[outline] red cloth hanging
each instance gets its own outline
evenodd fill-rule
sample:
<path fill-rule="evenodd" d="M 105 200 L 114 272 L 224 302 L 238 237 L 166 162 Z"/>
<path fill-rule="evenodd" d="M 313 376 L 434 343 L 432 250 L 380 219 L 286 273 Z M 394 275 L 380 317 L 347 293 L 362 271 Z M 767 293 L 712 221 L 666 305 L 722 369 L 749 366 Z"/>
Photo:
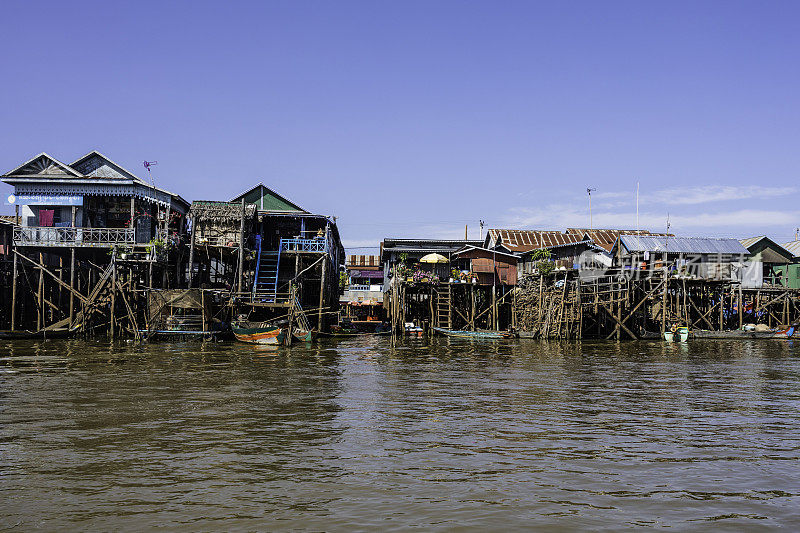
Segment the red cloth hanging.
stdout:
<path fill-rule="evenodd" d="M 54 214 L 54 210 L 50 209 L 39 209 L 39 227 L 52 227 L 53 225 Z"/>

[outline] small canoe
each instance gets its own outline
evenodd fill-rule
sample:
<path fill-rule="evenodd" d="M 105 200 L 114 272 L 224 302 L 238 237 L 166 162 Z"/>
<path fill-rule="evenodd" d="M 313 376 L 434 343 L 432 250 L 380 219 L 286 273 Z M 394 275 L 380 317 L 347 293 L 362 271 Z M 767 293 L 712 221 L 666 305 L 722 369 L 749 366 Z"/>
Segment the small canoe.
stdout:
<path fill-rule="evenodd" d="M 358 332 L 354 331 L 346 332 L 342 331 L 336 332 L 321 332 L 317 335 L 328 337 L 355 337 L 378 336 L 382 336 L 391 335 L 391 331 L 367 332 Z"/>
<path fill-rule="evenodd" d="M 499 331 L 474 331 L 452 330 L 436 327 L 432 327 L 433 330 L 444 335 L 452 337 L 485 339 L 496 339 L 511 338 L 514 336 L 512 333 Z"/>
<path fill-rule="evenodd" d="M 285 331 L 281 328 L 264 324 L 252 324 L 241 323 L 237 324 L 232 324 L 231 328 L 236 339 L 241 342 L 253 344 L 266 344 L 273 345 L 282 344 L 285 336 Z"/>
<path fill-rule="evenodd" d="M 22 340 L 27 339 L 60 339 L 72 337 L 74 330 L 64 329 L 54 329 L 52 330 L 41 330 L 37 331 L 23 330 L 17 330 L 13 331 L 7 330 L 0 330 L 0 339 Z"/>
<path fill-rule="evenodd" d="M 777 338 L 788 338 L 792 337 L 795 331 L 795 327 L 791 325 L 791 327 L 785 329 L 777 330 L 774 331 L 774 337 Z"/>
<path fill-rule="evenodd" d="M 317 334 L 316 330 L 312 330 L 294 329 L 292 332 L 294 338 L 300 341 L 311 342 L 315 339 Z"/>

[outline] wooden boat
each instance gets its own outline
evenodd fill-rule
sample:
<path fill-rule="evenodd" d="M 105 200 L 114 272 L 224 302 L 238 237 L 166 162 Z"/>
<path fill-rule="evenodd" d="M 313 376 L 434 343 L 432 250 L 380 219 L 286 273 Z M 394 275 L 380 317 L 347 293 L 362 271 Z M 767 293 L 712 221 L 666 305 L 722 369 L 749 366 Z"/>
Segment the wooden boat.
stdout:
<path fill-rule="evenodd" d="M 779 330 L 775 330 L 773 333 L 775 338 L 791 338 L 795 331 L 795 326 L 791 326 L 788 328 Z"/>
<path fill-rule="evenodd" d="M 268 344 L 273 345 L 282 344 L 285 337 L 285 331 L 281 328 L 262 323 L 233 323 L 231 328 L 237 341 L 253 344 Z"/>
<path fill-rule="evenodd" d="M 22 330 L 17 330 L 13 331 L 7 330 L 0 330 L 0 339 L 20 340 L 27 339 L 60 339 L 72 337 L 74 330 L 64 329 L 55 329 L 53 330 L 42 330 L 38 331 Z"/>
<path fill-rule="evenodd" d="M 514 335 L 510 332 L 494 331 L 474 331 L 452 330 L 436 327 L 432 327 L 433 330 L 444 335 L 452 337 L 485 339 L 495 339 L 512 338 Z"/>
<path fill-rule="evenodd" d="M 317 334 L 316 330 L 307 330 L 296 328 L 292 332 L 294 338 L 300 341 L 308 342 L 312 342 L 316 338 Z"/>
<path fill-rule="evenodd" d="M 692 330 L 692 337 L 696 339 L 791 339 L 796 331 L 796 325 L 785 329 L 777 330 L 758 331 L 752 330 L 731 330 L 721 331 L 699 330 Z"/>
<path fill-rule="evenodd" d="M 383 336 L 390 335 L 391 331 L 366 332 L 352 331 L 332 331 L 330 332 L 319 332 L 318 335 L 328 337 L 353 337 L 376 336 Z"/>

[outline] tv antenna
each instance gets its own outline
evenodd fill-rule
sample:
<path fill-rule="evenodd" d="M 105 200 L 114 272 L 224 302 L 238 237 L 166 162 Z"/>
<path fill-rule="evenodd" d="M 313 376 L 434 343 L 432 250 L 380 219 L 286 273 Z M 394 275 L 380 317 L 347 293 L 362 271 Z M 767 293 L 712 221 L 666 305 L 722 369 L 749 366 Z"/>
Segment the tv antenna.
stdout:
<path fill-rule="evenodd" d="M 152 187 L 155 187 L 154 182 L 150 168 L 151 166 L 155 166 L 159 163 L 156 161 L 146 161 L 146 160 L 142 162 L 144 167 L 148 172 L 148 174 L 150 178 Z"/>
<path fill-rule="evenodd" d="M 483 231 L 485 223 L 483 220 L 479 220 L 480 232 L 480 238 L 482 241 L 483 237 Z"/>
<path fill-rule="evenodd" d="M 589 229 L 591 230 L 593 229 L 592 222 L 592 211 L 591 198 L 591 194 L 592 192 L 598 190 L 595 188 L 589 188 L 587 187 L 586 191 L 588 195 L 589 209 Z"/>

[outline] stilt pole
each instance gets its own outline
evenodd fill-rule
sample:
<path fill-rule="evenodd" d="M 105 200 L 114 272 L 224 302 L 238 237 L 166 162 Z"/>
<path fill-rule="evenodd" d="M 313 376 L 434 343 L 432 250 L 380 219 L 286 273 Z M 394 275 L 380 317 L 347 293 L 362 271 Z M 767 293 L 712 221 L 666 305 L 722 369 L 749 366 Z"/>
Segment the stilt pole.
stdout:
<path fill-rule="evenodd" d="M 17 289 L 18 267 L 18 260 L 17 255 L 15 252 L 13 255 L 13 267 L 12 290 L 11 320 L 11 329 L 13 332 L 16 328 L 16 317 Z"/>

